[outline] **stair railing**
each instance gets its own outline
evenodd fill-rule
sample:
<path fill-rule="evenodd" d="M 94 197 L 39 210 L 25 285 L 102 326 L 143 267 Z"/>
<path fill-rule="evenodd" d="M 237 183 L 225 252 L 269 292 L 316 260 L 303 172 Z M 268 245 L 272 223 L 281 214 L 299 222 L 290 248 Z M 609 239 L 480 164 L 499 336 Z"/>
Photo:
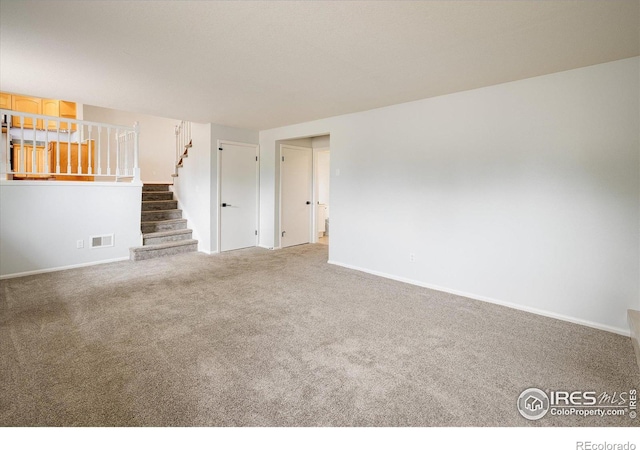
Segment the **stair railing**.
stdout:
<path fill-rule="evenodd" d="M 2 154 L 0 160 L 0 179 L 9 180 L 43 179 L 65 181 L 125 181 L 140 182 L 139 153 L 139 126 L 137 122 L 132 127 L 19 112 L 10 110 L 0 109 L 0 117 L 2 117 L 3 141 L 0 147 Z"/>
<path fill-rule="evenodd" d="M 192 147 L 191 126 L 191 122 L 187 121 L 183 121 L 175 127 L 176 143 L 176 161 L 175 165 L 176 169 L 174 174 L 172 174 L 173 178 L 178 176 L 178 168 L 182 167 L 184 158 L 188 157 L 188 149 Z"/>

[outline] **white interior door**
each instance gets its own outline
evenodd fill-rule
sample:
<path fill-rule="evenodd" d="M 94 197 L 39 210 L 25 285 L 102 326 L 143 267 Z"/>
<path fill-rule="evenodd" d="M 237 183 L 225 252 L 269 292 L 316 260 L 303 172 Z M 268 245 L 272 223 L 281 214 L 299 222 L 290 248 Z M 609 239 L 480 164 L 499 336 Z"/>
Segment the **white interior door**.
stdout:
<path fill-rule="evenodd" d="M 311 148 L 296 147 L 281 145 L 281 168 L 280 172 L 281 188 L 281 246 L 285 247 L 309 243 L 311 239 L 311 220 L 313 212 L 312 200 L 313 166 L 313 156 Z"/>
<path fill-rule="evenodd" d="M 218 154 L 219 154 L 219 185 L 220 251 L 225 251 L 255 246 L 257 242 L 257 166 L 257 145 L 220 142 Z"/>

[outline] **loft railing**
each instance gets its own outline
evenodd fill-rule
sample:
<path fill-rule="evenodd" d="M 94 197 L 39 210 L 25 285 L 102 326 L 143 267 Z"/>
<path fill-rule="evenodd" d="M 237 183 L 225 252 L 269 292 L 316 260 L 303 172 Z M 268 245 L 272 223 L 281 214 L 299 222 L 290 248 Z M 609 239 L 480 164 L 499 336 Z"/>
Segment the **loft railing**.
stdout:
<path fill-rule="evenodd" d="M 0 110 L 2 120 L 2 158 L 0 168 L 0 178 L 11 180 L 37 179 L 65 181 L 140 181 L 139 156 L 139 127 L 137 123 L 131 127 L 18 112 L 9 110 Z"/>
<path fill-rule="evenodd" d="M 187 121 L 183 121 L 175 127 L 176 143 L 176 154 L 175 173 L 171 175 L 176 178 L 178 175 L 178 168 L 182 167 L 184 158 L 188 157 L 188 149 L 192 147 L 191 126 L 191 122 Z"/>

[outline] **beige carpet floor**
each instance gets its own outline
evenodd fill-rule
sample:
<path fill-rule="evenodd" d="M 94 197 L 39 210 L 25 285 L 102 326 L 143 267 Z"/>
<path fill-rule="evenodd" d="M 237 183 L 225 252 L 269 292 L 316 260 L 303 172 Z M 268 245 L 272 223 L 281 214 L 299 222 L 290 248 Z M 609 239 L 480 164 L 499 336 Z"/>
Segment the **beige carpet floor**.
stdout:
<path fill-rule="evenodd" d="M 275 251 L 251 249 L 210 256 L 195 253 L 139 262 L 123 262 L 0 281 L 0 426 L 512 426 L 639 425 L 628 417 L 590 418 L 546 417 L 534 423 L 523 419 L 516 410 L 517 397 L 526 388 L 625 391 L 639 386 L 640 377 L 629 338 L 515 310 L 388 280 L 327 264 L 327 246 L 314 244 Z"/>

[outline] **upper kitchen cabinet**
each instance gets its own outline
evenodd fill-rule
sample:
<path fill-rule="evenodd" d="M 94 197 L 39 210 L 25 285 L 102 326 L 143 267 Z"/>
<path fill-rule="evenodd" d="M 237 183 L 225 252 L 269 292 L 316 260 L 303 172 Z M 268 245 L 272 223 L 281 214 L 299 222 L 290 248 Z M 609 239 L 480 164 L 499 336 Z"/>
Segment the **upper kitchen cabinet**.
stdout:
<path fill-rule="evenodd" d="M 12 97 L 12 105 L 11 109 L 15 111 L 33 114 L 42 114 L 42 99 L 39 98 L 23 96 L 14 94 Z M 12 122 L 12 126 L 19 128 L 23 126 L 25 128 L 34 128 L 33 118 L 24 118 L 24 123 L 21 124 L 21 118 L 13 115 Z M 35 128 L 43 128 L 42 122 L 39 118 L 35 124 Z"/>
<path fill-rule="evenodd" d="M 63 118 L 72 119 L 76 119 L 77 110 L 76 109 L 76 103 L 67 101 L 60 100 L 59 105 L 59 117 Z M 65 122 L 61 122 L 60 129 L 64 130 L 68 129 L 69 123 Z M 77 130 L 77 124 L 71 124 L 71 130 Z"/>
<path fill-rule="evenodd" d="M 8 93 L 4 92 L 0 92 L 0 108 L 19 112 L 57 117 L 64 119 L 76 119 L 77 110 L 76 103 L 72 102 L 55 99 L 46 99 Z M 42 119 L 36 119 L 35 128 L 41 130 L 47 129 L 53 131 L 58 129 L 75 131 L 77 128 L 76 124 L 69 124 L 68 122 Z M 17 128 L 21 128 L 30 129 L 34 128 L 33 118 L 25 118 L 22 125 L 19 117 L 13 116 L 11 126 Z"/>
<path fill-rule="evenodd" d="M 56 99 L 41 99 L 42 107 L 42 114 L 44 115 L 58 117 L 60 116 L 60 101 Z M 46 128 L 49 130 L 58 130 L 58 122 L 56 121 L 48 120 L 46 125 L 38 128 Z"/>
<path fill-rule="evenodd" d="M 0 109 L 3 109 L 8 110 L 12 109 L 12 95 L 8 93 L 0 92 Z"/>

